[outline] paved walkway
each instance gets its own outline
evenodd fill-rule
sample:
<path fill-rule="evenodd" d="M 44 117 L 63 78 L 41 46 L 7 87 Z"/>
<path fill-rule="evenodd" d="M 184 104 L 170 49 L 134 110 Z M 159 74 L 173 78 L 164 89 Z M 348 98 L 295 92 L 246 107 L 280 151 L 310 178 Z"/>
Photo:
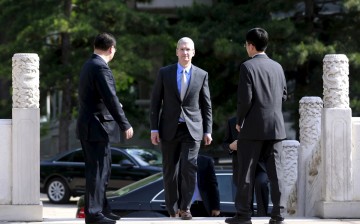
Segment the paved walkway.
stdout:
<path fill-rule="evenodd" d="M 169 218 L 124 218 L 117 222 L 117 224 L 225 224 L 225 218 L 198 218 L 198 217 L 191 220 L 184 220 Z M 290 218 L 285 220 L 285 224 L 306 224 L 310 223 L 319 224 L 360 224 L 360 219 L 332 219 L 304 218 Z M 85 224 L 84 219 L 73 219 L 67 218 L 63 219 L 59 218 L 44 218 L 44 222 L 31 222 L 31 224 Z M 255 224 L 267 224 L 269 219 L 270 218 L 253 218 L 252 223 Z M 4 224 L 17 223 L 15 224 L 27 223 L 25 222 L 4 222 Z"/>

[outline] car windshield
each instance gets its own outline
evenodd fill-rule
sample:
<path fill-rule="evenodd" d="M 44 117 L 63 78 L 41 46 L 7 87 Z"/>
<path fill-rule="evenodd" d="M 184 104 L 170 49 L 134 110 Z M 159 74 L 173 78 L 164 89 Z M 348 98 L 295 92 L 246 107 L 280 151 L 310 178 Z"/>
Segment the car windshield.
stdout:
<path fill-rule="evenodd" d="M 157 180 L 162 177 L 162 172 L 160 172 L 153 175 L 147 177 L 138 181 L 128 185 L 115 191 L 107 192 L 108 193 L 107 195 L 108 197 L 121 196 L 126 194 L 134 190 L 144 186 L 153 182 Z"/>
<path fill-rule="evenodd" d="M 125 149 L 127 153 L 131 155 L 133 158 L 137 160 L 137 162 L 143 166 L 154 165 L 161 165 L 162 163 L 162 155 L 159 151 L 151 149 L 141 149 L 133 148 L 131 149 Z"/>

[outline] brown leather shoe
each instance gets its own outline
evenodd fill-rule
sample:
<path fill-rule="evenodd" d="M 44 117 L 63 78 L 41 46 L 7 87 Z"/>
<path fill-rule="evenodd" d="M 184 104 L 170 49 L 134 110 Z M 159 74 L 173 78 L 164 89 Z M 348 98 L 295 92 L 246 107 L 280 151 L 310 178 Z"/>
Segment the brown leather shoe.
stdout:
<path fill-rule="evenodd" d="M 191 220 L 192 218 L 192 216 L 190 210 L 185 210 L 187 211 L 181 210 L 180 211 L 180 216 L 182 220 Z"/>

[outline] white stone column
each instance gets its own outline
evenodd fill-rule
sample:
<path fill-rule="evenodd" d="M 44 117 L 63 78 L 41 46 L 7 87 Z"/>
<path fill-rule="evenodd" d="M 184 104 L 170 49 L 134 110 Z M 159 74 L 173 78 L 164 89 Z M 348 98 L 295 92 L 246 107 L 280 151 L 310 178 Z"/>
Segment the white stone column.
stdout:
<path fill-rule="evenodd" d="M 349 105 L 349 76 L 348 60 L 346 55 L 331 54 L 324 57 L 323 63 L 324 107 L 322 117 L 321 155 L 322 161 L 322 174 L 321 200 L 317 202 L 316 209 L 316 214 L 323 218 L 360 218 L 360 203 L 352 200 L 353 194 L 352 179 L 351 170 L 352 166 L 351 155 L 351 138 L 352 134 L 351 129 L 351 118 L 352 114 Z"/>
<path fill-rule="evenodd" d="M 360 201 L 360 150 L 360 117 L 353 117 L 352 120 L 352 169 L 353 195 L 353 200 Z"/>
<path fill-rule="evenodd" d="M 323 106 L 323 100 L 319 97 L 304 97 L 300 100 L 299 111 L 300 117 L 299 121 L 300 131 L 300 145 L 298 163 L 298 179 L 297 184 L 298 190 L 297 194 L 298 202 L 298 216 L 305 216 L 310 215 L 309 211 L 313 210 L 314 202 L 315 204 L 314 198 L 319 197 L 316 193 L 316 189 L 312 187 L 314 182 L 315 181 L 307 181 L 310 179 L 309 166 L 311 163 L 313 170 L 317 171 L 319 164 L 312 162 L 321 160 L 320 158 L 321 120 L 321 114 Z M 312 174 L 312 179 L 319 174 L 313 171 Z"/>
<path fill-rule="evenodd" d="M 297 213 L 297 189 L 296 185 L 298 176 L 298 151 L 300 145 L 298 141 L 294 140 L 283 140 L 283 150 L 280 154 L 281 178 L 280 190 L 281 192 L 281 203 L 284 207 L 284 216 L 295 216 Z"/>
<path fill-rule="evenodd" d="M 4 205 L 12 203 L 11 202 L 11 191 L 12 175 L 11 162 L 12 158 L 11 149 L 11 140 L 12 124 L 11 119 L 2 119 L 0 122 L 0 172 L 0 205 Z"/>
<path fill-rule="evenodd" d="M 8 221 L 42 221 L 42 205 L 40 201 L 40 121 L 39 98 L 39 58 L 37 54 L 15 54 L 12 59 L 13 110 L 12 111 L 12 149 L 11 168 L 12 182 L 11 187 L 12 191 L 11 198 L 11 205 L 0 206 L 0 219 Z"/>

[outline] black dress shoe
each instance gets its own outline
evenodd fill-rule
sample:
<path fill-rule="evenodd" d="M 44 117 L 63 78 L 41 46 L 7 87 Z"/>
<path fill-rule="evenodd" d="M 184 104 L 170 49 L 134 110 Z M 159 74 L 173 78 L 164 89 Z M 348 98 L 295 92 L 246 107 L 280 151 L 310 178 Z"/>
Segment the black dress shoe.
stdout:
<path fill-rule="evenodd" d="M 227 218 L 225 219 L 225 223 L 232 224 L 252 224 L 251 220 L 241 217 L 237 215 L 233 216 L 235 217 Z"/>
<path fill-rule="evenodd" d="M 116 220 L 120 220 L 121 217 L 113 213 L 108 213 L 104 214 L 105 217 L 109 219 Z"/>
<path fill-rule="evenodd" d="M 284 219 L 285 218 L 272 218 L 269 220 L 269 224 L 285 224 Z"/>
<path fill-rule="evenodd" d="M 116 222 L 116 221 L 105 217 L 104 218 L 97 220 L 86 221 L 85 223 L 88 224 L 115 224 Z"/>

